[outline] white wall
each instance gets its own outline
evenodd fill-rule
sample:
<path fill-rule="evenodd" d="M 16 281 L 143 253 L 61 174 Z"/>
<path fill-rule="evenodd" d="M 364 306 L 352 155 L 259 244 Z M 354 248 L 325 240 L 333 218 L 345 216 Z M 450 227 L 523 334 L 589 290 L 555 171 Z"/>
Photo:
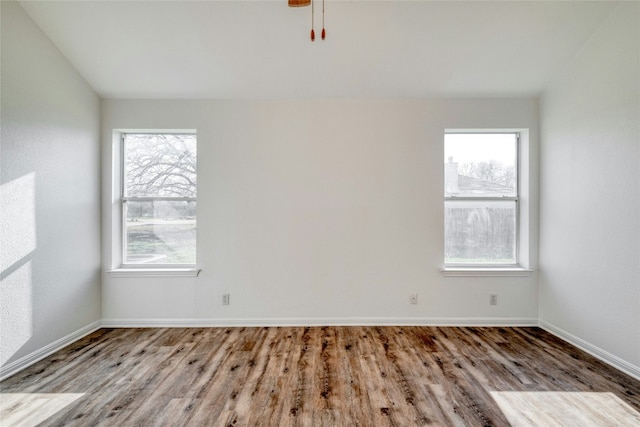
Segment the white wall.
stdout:
<path fill-rule="evenodd" d="M 535 323 L 537 319 L 537 275 L 529 277 L 467 278 L 441 276 L 443 257 L 443 133 L 445 128 L 530 128 L 532 176 L 537 176 L 538 103 L 536 99 L 453 99 L 449 100 L 322 100 L 292 101 L 103 100 L 103 262 L 106 269 L 118 266 L 113 253 L 112 224 L 116 224 L 118 204 L 113 195 L 112 133 L 114 129 L 198 129 L 198 263 L 202 271 L 198 278 L 117 278 L 106 274 L 103 279 L 103 315 L 107 324 L 158 324 L 158 318 L 169 324 L 234 324 L 407 322 L 412 323 Z M 527 206 L 531 213 L 532 254 L 537 255 L 537 204 Z M 221 306 L 221 294 L 227 292 L 231 294 L 231 305 Z M 499 293 L 499 305 L 489 306 L 489 293 Z M 419 293 L 419 305 L 409 305 L 409 293 Z M 532 200 L 537 200 L 537 181 L 532 181 Z"/>
<path fill-rule="evenodd" d="M 582 342 L 592 350 L 621 365 L 629 362 L 631 370 L 640 375 L 640 47 L 640 3 L 623 1 L 574 59 L 543 94 L 541 112 L 541 159 L 540 314 L 541 324 L 576 342 Z"/>
<path fill-rule="evenodd" d="M 93 325 L 101 318 L 100 269 L 99 128 L 100 106 L 98 97 L 81 77 L 31 20 L 16 2 L 1 1 L 1 90 L 0 227 L 0 264 L 1 274 L 0 297 L 0 362 L 4 368 L 25 357 L 37 353 L 52 343 Z"/>

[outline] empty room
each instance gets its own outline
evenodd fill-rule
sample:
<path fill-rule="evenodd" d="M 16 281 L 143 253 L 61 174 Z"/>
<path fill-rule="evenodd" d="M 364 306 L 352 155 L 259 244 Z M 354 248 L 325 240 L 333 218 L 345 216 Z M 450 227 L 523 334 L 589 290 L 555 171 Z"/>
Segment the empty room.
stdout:
<path fill-rule="evenodd" d="M 0 1 L 1 28 L 0 73 L 0 426 L 640 426 L 640 1 L 452 1 L 394 0 L 4 1 Z"/>

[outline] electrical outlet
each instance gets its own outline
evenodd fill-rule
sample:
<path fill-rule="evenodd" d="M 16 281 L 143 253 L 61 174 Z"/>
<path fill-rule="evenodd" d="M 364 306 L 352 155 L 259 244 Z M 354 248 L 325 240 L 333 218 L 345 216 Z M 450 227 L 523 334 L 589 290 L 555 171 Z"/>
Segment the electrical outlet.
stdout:
<path fill-rule="evenodd" d="M 222 305 L 229 305 L 230 303 L 230 294 L 228 293 L 226 293 L 222 295 Z"/>
<path fill-rule="evenodd" d="M 496 294 L 490 294 L 490 305 L 497 305 L 498 295 Z"/>
<path fill-rule="evenodd" d="M 417 293 L 414 293 L 410 294 L 410 304 L 414 304 L 414 305 L 418 303 L 418 295 Z"/>

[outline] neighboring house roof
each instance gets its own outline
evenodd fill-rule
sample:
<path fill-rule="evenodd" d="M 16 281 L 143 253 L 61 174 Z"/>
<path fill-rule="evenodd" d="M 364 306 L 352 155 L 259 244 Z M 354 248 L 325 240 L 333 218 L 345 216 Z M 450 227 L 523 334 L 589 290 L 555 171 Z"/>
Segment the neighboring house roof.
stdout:
<path fill-rule="evenodd" d="M 458 193 L 471 194 L 475 193 L 480 194 L 492 193 L 496 194 L 513 195 L 513 188 L 509 186 L 482 180 L 480 179 L 458 174 Z"/>

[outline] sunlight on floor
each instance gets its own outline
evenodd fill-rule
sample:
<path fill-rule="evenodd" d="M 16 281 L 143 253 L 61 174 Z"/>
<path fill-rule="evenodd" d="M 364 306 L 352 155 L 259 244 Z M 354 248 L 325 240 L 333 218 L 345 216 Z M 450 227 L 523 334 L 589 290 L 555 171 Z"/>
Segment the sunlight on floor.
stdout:
<path fill-rule="evenodd" d="M 85 393 L 59 393 L 55 394 L 31 393 L 0 393 L 0 425 L 3 427 L 11 427 L 15 426 L 26 427 L 36 426 L 67 406 L 83 396 Z"/>
<path fill-rule="evenodd" d="M 616 426 L 640 426 L 640 414 L 612 393 L 580 392 L 511 392 L 491 392 L 492 396 L 513 427 L 542 426 L 546 427 L 557 426 L 565 427 Z"/>

